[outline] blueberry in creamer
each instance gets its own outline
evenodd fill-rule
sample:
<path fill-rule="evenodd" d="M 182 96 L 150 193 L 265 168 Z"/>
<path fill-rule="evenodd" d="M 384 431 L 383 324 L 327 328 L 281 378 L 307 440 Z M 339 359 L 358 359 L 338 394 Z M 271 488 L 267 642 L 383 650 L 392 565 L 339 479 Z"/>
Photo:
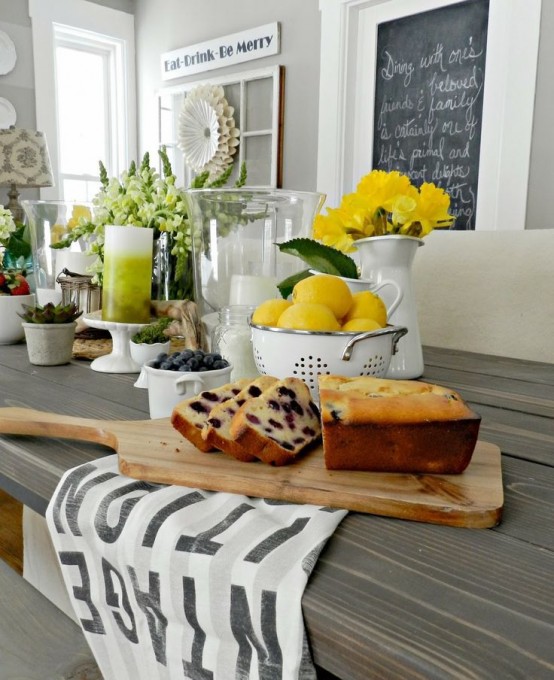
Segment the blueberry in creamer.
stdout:
<path fill-rule="evenodd" d="M 229 362 L 218 353 L 207 353 L 202 350 L 191 350 L 187 349 L 180 352 L 174 352 L 170 354 L 164 353 L 160 353 L 153 361 L 149 363 L 149 366 L 156 369 L 180 372 L 203 372 L 222 369 L 229 366 Z"/>

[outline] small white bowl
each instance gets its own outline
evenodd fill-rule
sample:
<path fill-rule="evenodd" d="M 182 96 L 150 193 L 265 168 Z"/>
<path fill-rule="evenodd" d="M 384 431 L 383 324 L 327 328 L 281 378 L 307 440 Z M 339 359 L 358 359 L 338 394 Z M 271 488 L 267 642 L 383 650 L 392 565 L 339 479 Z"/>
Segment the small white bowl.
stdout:
<path fill-rule="evenodd" d="M 130 340 L 129 345 L 131 357 L 139 366 L 142 366 L 149 361 L 154 360 L 161 352 L 169 353 L 170 345 L 170 340 L 162 343 L 136 343 Z"/>
<path fill-rule="evenodd" d="M 230 382 L 230 375 L 233 367 L 230 365 L 222 369 L 200 372 L 182 372 L 158 369 L 150 366 L 148 362 L 143 367 L 143 372 L 146 376 L 150 415 L 151 419 L 169 417 L 177 404 L 181 401 L 191 397 L 203 391 L 213 389 Z"/>

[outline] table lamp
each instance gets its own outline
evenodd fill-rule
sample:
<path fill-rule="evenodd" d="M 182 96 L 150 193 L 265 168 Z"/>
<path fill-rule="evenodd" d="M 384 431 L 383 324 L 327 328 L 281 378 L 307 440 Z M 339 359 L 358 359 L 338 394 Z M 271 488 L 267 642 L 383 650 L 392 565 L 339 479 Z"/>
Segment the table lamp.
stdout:
<path fill-rule="evenodd" d="M 24 211 L 18 199 L 19 195 L 18 187 L 29 188 L 50 187 L 54 184 L 49 155 L 45 137 L 42 132 L 12 127 L 5 129 L 0 129 L 0 186 L 10 186 L 8 194 L 9 202 L 5 207 L 11 211 L 15 221 L 24 222 Z"/>

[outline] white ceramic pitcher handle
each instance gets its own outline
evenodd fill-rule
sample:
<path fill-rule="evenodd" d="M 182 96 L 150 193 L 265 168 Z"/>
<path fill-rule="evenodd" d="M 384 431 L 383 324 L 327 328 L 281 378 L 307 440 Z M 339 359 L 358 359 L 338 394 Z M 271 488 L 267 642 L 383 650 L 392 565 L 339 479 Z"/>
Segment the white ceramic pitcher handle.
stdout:
<path fill-rule="evenodd" d="M 190 374 L 185 373 L 177 379 L 174 384 L 174 388 L 178 395 L 182 395 L 186 393 L 186 384 L 193 382 L 194 384 L 194 393 L 198 393 L 202 391 L 204 386 L 204 381 L 199 375 L 190 373 Z"/>
<path fill-rule="evenodd" d="M 392 286 L 396 291 L 396 296 L 392 303 L 387 309 L 388 316 L 392 315 L 402 300 L 403 296 L 403 291 L 395 280 L 385 279 L 376 284 L 371 286 L 371 291 L 376 293 L 384 287 L 388 285 Z"/>

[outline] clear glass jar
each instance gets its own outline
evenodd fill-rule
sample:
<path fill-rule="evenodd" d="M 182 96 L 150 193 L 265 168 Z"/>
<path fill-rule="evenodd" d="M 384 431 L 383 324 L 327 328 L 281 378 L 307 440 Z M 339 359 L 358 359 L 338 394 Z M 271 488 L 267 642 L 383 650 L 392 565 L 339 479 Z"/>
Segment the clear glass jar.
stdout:
<path fill-rule="evenodd" d="M 254 306 L 224 306 L 219 312 L 219 322 L 213 333 L 211 347 L 211 352 L 219 352 L 233 367 L 230 378 L 234 381 L 243 378 L 255 378 L 259 376 L 254 359 L 251 332 L 248 319 L 255 309 Z"/>

